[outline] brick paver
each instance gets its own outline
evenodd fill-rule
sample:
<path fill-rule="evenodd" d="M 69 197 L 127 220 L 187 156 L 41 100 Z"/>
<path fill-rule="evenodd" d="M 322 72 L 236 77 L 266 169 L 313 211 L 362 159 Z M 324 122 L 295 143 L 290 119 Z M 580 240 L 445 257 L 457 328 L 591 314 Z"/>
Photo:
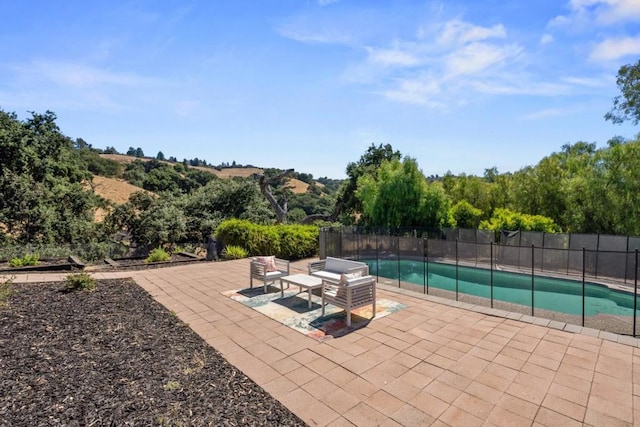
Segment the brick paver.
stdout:
<path fill-rule="evenodd" d="M 599 426 L 640 424 L 640 350 L 637 339 L 484 308 L 446 301 L 380 285 L 377 296 L 407 304 L 406 309 L 373 322 L 342 337 L 318 342 L 222 295 L 223 291 L 248 287 L 248 259 L 228 262 L 205 263 L 141 271 L 93 274 L 97 278 L 131 277 L 230 361 L 311 426 L 419 426 L 426 425 L 443 426 L 586 425 Z M 16 282 L 63 281 L 64 274 L 17 275 Z M 291 264 L 292 273 L 306 272 L 306 261 Z"/>

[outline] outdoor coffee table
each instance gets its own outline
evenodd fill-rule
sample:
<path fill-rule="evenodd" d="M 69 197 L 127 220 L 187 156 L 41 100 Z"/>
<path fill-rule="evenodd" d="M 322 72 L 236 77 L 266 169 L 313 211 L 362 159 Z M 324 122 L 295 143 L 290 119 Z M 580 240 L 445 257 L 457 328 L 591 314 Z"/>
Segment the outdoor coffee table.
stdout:
<path fill-rule="evenodd" d="M 280 278 L 281 296 L 283 299 L 284 295 L 284 286 L 285 282 L 287 285 L 291 284 L 300 288 L 300 292 L 302 292 L 304 288 L 308 293 L 308 307 L 311 308 L 312 304 L 311 298 L 313 289 L 322 288 L 322 279 L 317 277 L 304 274 L 295 274 Z"/>

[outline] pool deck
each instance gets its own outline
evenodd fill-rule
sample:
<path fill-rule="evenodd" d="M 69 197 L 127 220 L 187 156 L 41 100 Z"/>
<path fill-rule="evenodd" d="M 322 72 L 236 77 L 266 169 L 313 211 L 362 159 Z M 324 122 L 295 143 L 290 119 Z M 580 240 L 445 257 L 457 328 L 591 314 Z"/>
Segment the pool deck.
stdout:
<path fill-rule="evenodd" d="M 377 296 L 406 304 L 407 308 L 375 321 L 342 337 L 318 342 L 225 296 L 220 292 L 249 287 L 249 260 L 235 261 L 193 264 L 175 267 L 137 271 L 92 274 L 97 278 L 131 277 L 158 301 L 174 312 L 209 344 L 308 424 L 314 426 L 579 426 L 613 426 L 640 425 L 640 341 L 634 338 L 532 317 L 425 296 L 380 285 Z M 63 281 L 65 274 L 17 274 L 15 282 Z M 306 273 L 306 260 L 291 264 L 291 273 Z"/>

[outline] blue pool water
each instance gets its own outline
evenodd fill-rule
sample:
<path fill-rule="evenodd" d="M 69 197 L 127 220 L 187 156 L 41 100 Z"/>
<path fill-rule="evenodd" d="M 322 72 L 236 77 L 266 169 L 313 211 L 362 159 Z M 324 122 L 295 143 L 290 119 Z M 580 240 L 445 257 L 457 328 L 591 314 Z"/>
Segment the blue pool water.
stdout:
<path fill-rule="evenodd" d="M 456 292 L 456 266 L 448 264 L 403 260 L 363 260 L 368 264 L 372 275 L 423 285 Z M 534 308 L 538 308 L 575 315 L 582 315 L 582 303 L 583 287 L 581 281 L 569 280 L 536 275 L 533 282 Z M 585 316 L 592 316 L 600 313 L 621 316 L 633 316 L 634 297 L 632 293 L 615 290 L 603 285 L 592 283 L 585 283 Z M 530 275 L 493 270 L 493 299 L 531 307 L 532 297 L 532 279 Z M 462 293 L 491 299 L 491 270 L 458 266 L 458 291 Z"/>

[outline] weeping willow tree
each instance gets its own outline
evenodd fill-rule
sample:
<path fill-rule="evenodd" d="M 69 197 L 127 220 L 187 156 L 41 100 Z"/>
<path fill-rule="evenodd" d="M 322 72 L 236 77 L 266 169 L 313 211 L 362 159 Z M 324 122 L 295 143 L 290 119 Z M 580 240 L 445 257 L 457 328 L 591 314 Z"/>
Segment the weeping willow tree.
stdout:
<path fill-rule="evenodd" d="M 382 162 L 376 176 L 370 175 L 364 175 L 359 179 L 356 194 L 362 204 L 362 222 L 368 225 L 390 227 L 437 227 L 448 225 L 448 214 L 450 203 L 439 184 L 428 184 L 415 159 L 406 156 L 402 161 L 397 159 Z"/>

